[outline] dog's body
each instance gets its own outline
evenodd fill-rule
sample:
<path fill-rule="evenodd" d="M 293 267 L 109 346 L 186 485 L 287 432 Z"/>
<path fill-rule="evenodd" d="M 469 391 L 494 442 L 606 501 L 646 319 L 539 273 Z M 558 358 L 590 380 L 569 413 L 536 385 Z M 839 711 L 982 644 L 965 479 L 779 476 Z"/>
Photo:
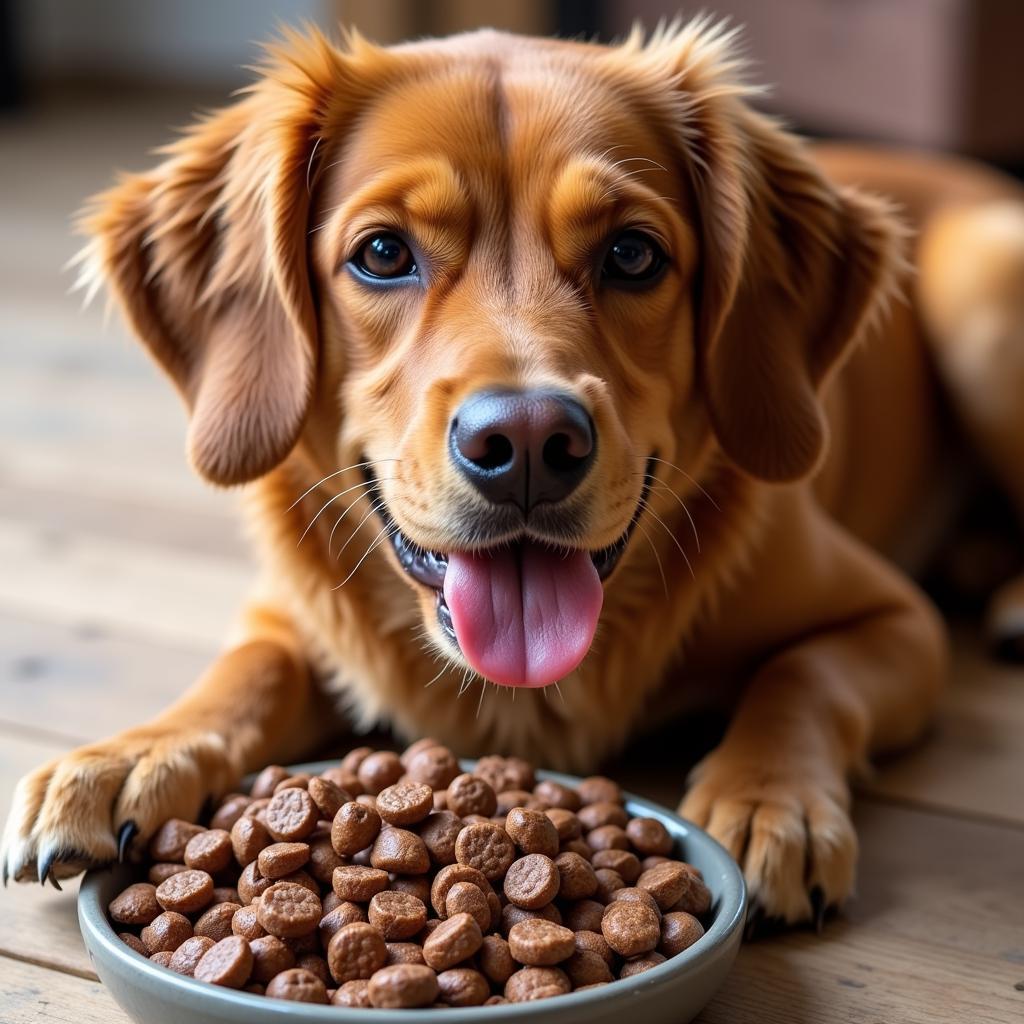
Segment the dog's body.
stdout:
<path fill-rule="evenodd" d="M 742 862 L 753 893 L 769 913 L 794 921 L 849 895 L 856 854 L 846 779 L 875 752 L 911 743 L 927 724 L 944 676 L 944 632 L 930 605 L 887 558 L 911 563 L 934 538 L 922 535 L 946 453 L 935 366 L 982 450 L 1024 508 L 1013 468 L 1024 454 L 1019 393 L 1024 382 L 1024 202 L 1016 185 L 972 166 L 862 150 L 820 149 L 814 160 L 773 124 L 748 110 L 723 33 L 694 26 L 615 49 L 481 34 L 381 51 L 357 41 L 343 54 L 321 40 L 292 41 L 245 101 L 200 125 L 153 174 L 130 177 L 100 201 L 89 222 L 95 271 L 110 280 L 135 329 L 176 381 L 193 413 L 189 453 L 200 472 L 221 483 L 248 482 L 245 504 L 264 572 L 234 645 L 180 702 L 149 725 L 60 759 L 22 780 L 5 836 L 4 870 L 17 877 L 72 874 L 172 815 L 189 815 L 256 765 L 308 753 L 332 723 L 324 708 L 340 696 L 357 725 L 383 721 L 405 737 L 432 734 L 462 752 L 502 751 L 577 770 L 594 766 L 645 723 L 709 701 L 734 711 L 724 742 L 697 768 L 681 811 L 716 834 Z M 513 686 L 555 681 L 554 669 L 519 664 L 473 633 L 478 624 L 456 580 L 429 586 L 400 570 L 387 536 L 449 556 L 448 574 L 498 587 L 502 565 L 483 532 L 506 522 L 504 505 L 481 503 L 447 440 L 467 402 L 484 389 L 544 386 L 585 407 L 597 453 L 564 505 L 572 523 L 537 505 L 499 538 L 517 549 L 524 609 L 533 569 L 558 590 L 545 544 L 560 543 L 585 595 L 604 560 L 611 565 L 592 653 L 568 672 L 555 696 L 495 689 L 467 670 L 497 664 Z M 365 230 L 383 225 L 411 237 L 427 271 L 395 288 L 349 256 Z M 901 264 L 899 227 L 884 204 L 839 186 L 847 183 L 892 197 L 915 229 L 916 281 Z M 620 291 L 614 275 L 663 248 L 668 266 Z M 612 230 L 621 263 L 598 283 L 592 254 Z M 557 609 L 554 625 L 587 627 L 585 614 Z M 913 303 L 883 305 L 901 288 Z"/>

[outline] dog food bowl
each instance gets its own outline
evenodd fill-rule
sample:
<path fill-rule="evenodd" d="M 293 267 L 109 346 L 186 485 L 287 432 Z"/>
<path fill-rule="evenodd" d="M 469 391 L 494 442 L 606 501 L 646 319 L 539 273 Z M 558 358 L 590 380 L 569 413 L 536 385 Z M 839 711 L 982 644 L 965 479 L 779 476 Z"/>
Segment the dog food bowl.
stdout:
<path fill-rule="evenodd" d="M 692 946 L 647 972 L 594 989 L 526 1003 L 445 1009 L 393 1010 L 338 1007 L 276 1000 L 206 984 L 151 963 L 120 940 L 105 916 L 110 900 L 134 880 L 132 869 L 124 865 L 88 873 L 81 886 L 78 904 L 81 931 L 95 970 L 118 1004 L 138 1024 L 281 1024 L 286 1021 L 300 1024 L 415 1024 L 428 1021 L 432 1024 L 602 1024 L 627 1020 L 649 1024 L 684 1024 L 695 1017 L 724 982 L 739 949 L 746 909 L 746 895 L 741 871 L 722 847 L 704 832 L 659 805 L 627 794 L 624 805 L 631 815 L 654 817 L 663 823 L 677 843 L 676 855 L 700 869 L 713 897 L 706 934 Z M 574 787 L 580 780 L 572 776 L 540 771 L 536 775 Z M 296 766 L 292 771 L 318 773 L 330 766 L 326 762 Z"/>

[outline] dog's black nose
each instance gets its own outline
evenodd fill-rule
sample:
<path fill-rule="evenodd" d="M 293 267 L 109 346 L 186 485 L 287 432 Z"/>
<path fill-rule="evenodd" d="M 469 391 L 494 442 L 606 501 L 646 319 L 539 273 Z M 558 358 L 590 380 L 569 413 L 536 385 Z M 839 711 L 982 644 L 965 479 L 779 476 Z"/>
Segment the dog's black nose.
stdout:
<path fill-rule="evenodd" d="M 462 474 L 489 500 L 496 503 L 512 502 L 527 512 L 536 504 L 563 500 L 580 484 L 592 464 L 597 446 L 592 420 L 582 405 L 570 396 L 553 391 L 484 391 L 471 396 L 459 408 L 450 426 L 450 455 Z"/>

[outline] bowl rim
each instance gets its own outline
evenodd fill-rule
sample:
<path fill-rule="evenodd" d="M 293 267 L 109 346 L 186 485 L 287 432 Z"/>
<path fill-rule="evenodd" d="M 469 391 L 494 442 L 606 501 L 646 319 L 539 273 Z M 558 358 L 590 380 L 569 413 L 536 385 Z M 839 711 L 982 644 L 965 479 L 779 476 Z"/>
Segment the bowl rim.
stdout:
<path fill-rule="evenodd" d="M 151 983 L 167 987 L 168 998 L 200 996 L 222 1006 L 255 1011 L 268 1017 L 348 1022 L 378 1019 L 396 1012 L 413 1022 L 428 1017 L 439 1024 L 466 1022 L 466 1008 L 432 1009 L 348 1008 L 334 1005 L 300 1004 L 208 984 L 151 963 L 120 940 L 108 919 L 99 891 L 116 865 L 90 870 L 83 879 L 78 894 L 78 920 L 86 947 L 99 946 L 111 957 L 124 960 Z M 559 1005 L 578 1009 L 612 1000 L 632 1004 L 637 998 L 679 983 L 697 963 L 713 958 L 743 926 L 747 908 L 747 894 L 742 872 L 727 851 L 704 830 L 651 800 L 623 791 L 623 803 L 633 816 L 654 817 L 670 828 L 674 839 L 691 840 L 703 845 L 721 874 L 720 909 L 711 926 L 694 945 L 657 966 L 627 979 L 618 979 L 601 987 L 556 997 Z M 497 1004 L 487 1008 L 488 1018 L 498 1021 L 516 1019 L 537 1010 L 538 1003 Z M 537 768 L 536 777 L 575 787 L 582 777 Z M 287 766 L 294 773 L 317 773 L 337 763 L 337 758 Z M 460 759 L 460 767 L 469 772 L 476 763 L 472 759 Z M 248 775 L 238 788 L 247 790 L 256 776 Z M 551 1006 L 547 999 L 538 1005 Z"/>

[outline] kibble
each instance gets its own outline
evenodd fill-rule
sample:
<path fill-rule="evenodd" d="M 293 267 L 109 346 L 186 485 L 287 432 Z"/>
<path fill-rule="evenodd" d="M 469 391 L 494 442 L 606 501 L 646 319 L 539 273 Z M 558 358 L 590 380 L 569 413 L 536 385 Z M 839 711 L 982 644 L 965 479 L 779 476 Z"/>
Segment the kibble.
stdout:
<path fill-rule="evenodd" d="M 617 783 L 601 775 L 582 780 L 576 789 L 554 780 L 536 780 L 528 762 L 499 756 L 480 758 L 472 772 L 463 772 L 451 750 L 432 739 L 416 742 L 401 755 L 359 747 L 321 775 L 295 774 L 276 764 L 260 773 L 250 794 L 230 793 L 212 811 L 207 827 L 178 819 L 163 823 L 149 842 L 150 863 L 139 870 L 143 878 L 116 895 L 107 908 L 120 940 L 151 962 L 202 981 L 278 999 L 350 1007 L 480 1006 L 537 1000 L 614 983 L 651 969 L 700 941 L 713 899 L 698 869 L 672 858 L 673 837 L 657 817 L 630 818 Z"/>

